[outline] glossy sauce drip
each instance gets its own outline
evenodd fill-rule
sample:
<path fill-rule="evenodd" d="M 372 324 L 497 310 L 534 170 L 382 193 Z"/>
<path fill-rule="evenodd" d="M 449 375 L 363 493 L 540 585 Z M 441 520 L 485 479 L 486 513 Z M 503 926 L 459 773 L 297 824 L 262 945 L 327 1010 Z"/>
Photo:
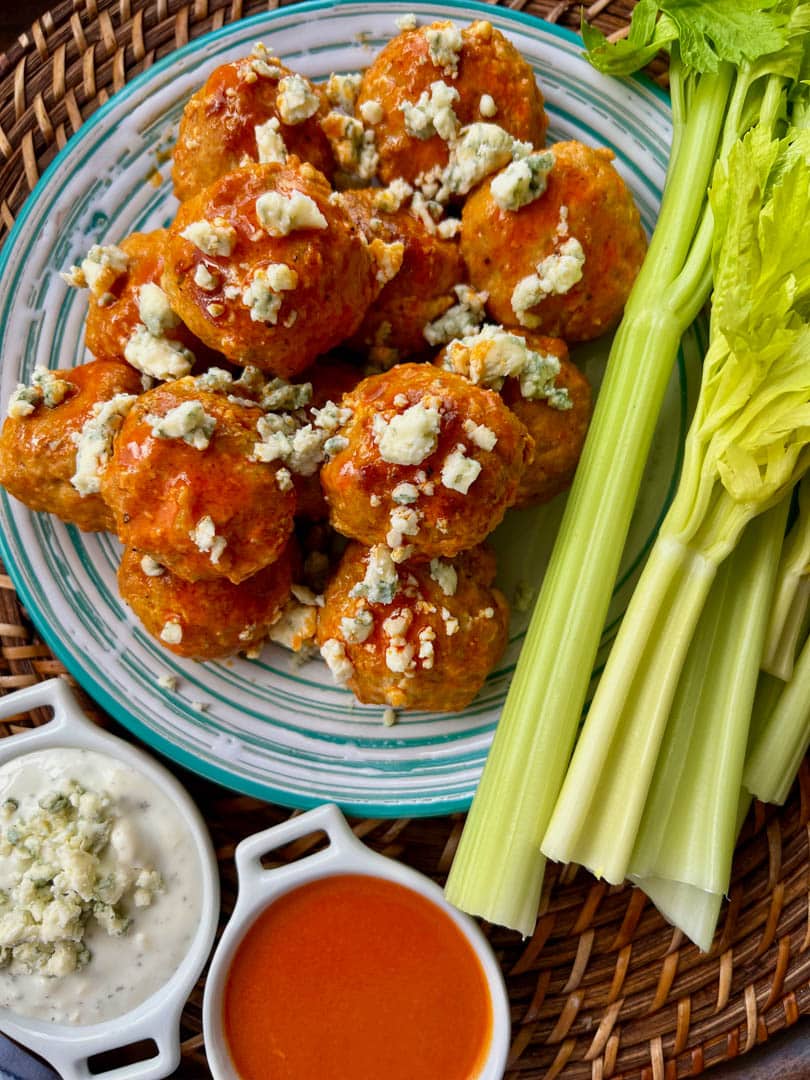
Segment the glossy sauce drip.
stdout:
<path fill-rule="evenodd" d="M 492 1014 L 487 982 L 475 952 L 450 918 L 437 906 L 411 890 L 388 880 L 361 875 L 337 875 L 313 881 L 278 898 L 256 919 L 238 947 L 225 984 L 223 1017 L 226 1038 L 236 1071 L 245 1080 L 468 1080 L 478 1075 L 490 1046 Z"/>

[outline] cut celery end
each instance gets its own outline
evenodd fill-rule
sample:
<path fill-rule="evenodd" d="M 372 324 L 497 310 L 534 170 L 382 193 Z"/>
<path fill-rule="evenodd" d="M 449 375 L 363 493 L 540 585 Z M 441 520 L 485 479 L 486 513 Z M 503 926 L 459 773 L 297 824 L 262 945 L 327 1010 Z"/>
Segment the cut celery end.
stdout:
<path fill-rule="evenodd" d="M 707 892 L 722 894 L 727 891 L 736 836 L 742 776 L 757 681 L 758 665 L 768 620 L 790 497 L 749 524 L 736 550 L 722 566 L 707 601 L 686 660 L 649 793 L 630 866 L 630 877 L 652 877 L 682 882 Z"/>
<path fill-rule="evenodd" d="M 681 931 L 704 953 L 710 950 L 718 922 L 723 899 L 723 894 L 706 892 L 691 885 L 663 878 L 648 877 L 631 879 L 647 895 L 664 918 Z"/>

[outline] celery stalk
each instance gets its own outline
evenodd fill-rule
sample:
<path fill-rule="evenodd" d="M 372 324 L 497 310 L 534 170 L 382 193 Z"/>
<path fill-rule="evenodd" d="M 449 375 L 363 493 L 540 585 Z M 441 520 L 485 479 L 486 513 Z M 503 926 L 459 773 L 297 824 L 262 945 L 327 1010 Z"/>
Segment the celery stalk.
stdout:
<path fill-rule="evenodd" d="M 799 486 L 799 516 L 788 536 L 779 566 L 778 584 L 770 619 L 762 663 L 762 669 L 783 680 L 790 680 L 798 644 L 807 615 L 810 602 L 810 504 L 810 477 L 805 477 Z"/>
<path fill-rule="evenodd" d="M 649 448 L 681 336 L 706 301 L 711 281 L 712 214 L 705 197 L 716 159 L 727 155 L 735 141 L 763 112 L 774 125 L 784 108 L 784 88 L 801 59 L 780 20 L 762 11 L 745 29 L 748 38 L 727 49 L 706 37 L 705 26 L 687 34 L 690 62 L 683 63 L 676 32 L 636 50 L 622 70 L 623 74 L 642 66 L 662 44 L 670 46 L 673 95 L 673 147 L 658 224 L 611 350 L 605 378 L 561 526 L 492 747 L 446 885 L 447 898 L 462 909 L 530 935 L 535 923 L 544 865 L 540 847 L 571 752 Z M 694 58 L 696 43 L 705 44 L 713 59 L 709 64 Z M 639 35 L 658 33 L 653 11 L 653 25 L 644 24 Z M 732 40 L 743 25 L 737 21 L 724 31 Z"/>
<path fill-rule="evenodd" d="M 810 743 L 810 638 L 805 643 L 797 659 L 791 679 L 786 684 L 772 711 L 753 738 L 746 761 L 743 784 L 751 794 L 765 802 L 782 804 L 786 798 Z"/>
<path fill-rule="evenodd" d="M 633 881 L 650 899 L 663 917 L 680 930 L 704 952 L 710 949 L 722 906 L 723 894 L 707 892 L 686 883 L 651 876 Z"/>
<path fill-rule="evenodd" d="M 695 417 L 689 431 L 678 490 L 629 605 L 598 687 L 542 844 L 544 854 L 559 860 L 579 862 L 613 883 L 625 877 L 681 671 L 708 590 L 699 586 L 734 549 L 747 522 L 784 499 L 810 463 L 810 324 L 805 323 L 805 297 L 810 285 L 810 231 L 806 211 L 810 190 L 810 138 L 806 132 L 775 141 L 767 128 L 757 127 L 732 149 L 727 162 L 719 164 L 710 198 L 718 227 L 714 261 L 715 283 L 710 340 Z M 751 661 L 751 701 L 760 651 Z M 755 607 L 761 621 L 768 614 Z"/>
<path fill-rule="evenodd" d="M 722 565 L 700 621 L 685 664 L 661 748 L 629 868 L 632 879 L 654 878 L 682 883 L 703 892 L 721 895 L 727 893 L 736 834 L 742 777 L 760 659 L 789 505 L 789 497 L 750 524 L 732 556 Z"/>

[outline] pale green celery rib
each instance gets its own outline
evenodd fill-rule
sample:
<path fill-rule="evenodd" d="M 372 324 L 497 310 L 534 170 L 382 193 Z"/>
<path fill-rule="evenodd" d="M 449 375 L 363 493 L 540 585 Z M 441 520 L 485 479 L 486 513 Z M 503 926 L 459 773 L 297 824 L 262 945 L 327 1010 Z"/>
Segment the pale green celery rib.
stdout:
<path fill-rule="evenodd" d="M 792 677 L 786 684 L 775 706 L 752 741 L 745 766 L 744 785 L 756 797 L 765 802 L 782 804 L 785 800 L 810 742 L 810 638 L 805 643 L 797 659 Z"/>
<path fill-rule="evenodd" d="M 685 883 L 653 877 L 634 879 L 635 884 L 648 896 L 663 917 L 680 930 L 704 952 L 710 950 L 723 900 L 723 894 L 707 892 Z"/>
<path fill-rule="evenodd" d="M 810 602 L 810 511 L 810 476 L 805 476 L 799 486 L 799 517 L 787 537 L 779 567 L 777 589 L 772 608 L 763 655 L 762 666 L 764 670 L 783 680 L 790 679 L 800 636 Z"/>
<path fill-rule="evenodd" d="M 689 124 L 679 133 L 677 158 L 671 160 L 659 222 L 612 347 L 604 381 L 560 529 L 488 758 L 446 885 L 447 898 L 463 910 L 530 935 L 535 924 L 544 868 L 540 845 L 568 763 L 654 430 L 681 336 L 708 294 L 710 239 L 703 230 L 704 255 L 693 260 L 695 279 L 690 305 L 672 312 L 667 302 L 667 291 L 689 256 L 692 236 L 700 221 L 732 83 L 732 69 L 724 63 L 716 75 L 702 78 L 695 92 Z"/>
<path fill-rule="evenodd" d="M 578 863 L 615 885 L 625 879 L 682 666 L 717 571 L 717 565 L 675 538 L 662 534 L 654 545 L 616 637 L 542 843 L 543 854 L 557 861 Z"/>
<path fill-rule="evenodd" d="M 705 893 L 726 894 L 738 827 L 737 816 L 745 757 L 758 677 L 758 666 L 768 619 L 790 501 L 789 496 L 748 525 L 736 549 L 720 568 L 686 659 L 646 803 L 629 870 L 632 879 L 651 878 L 682 883 Z"/>
<path fill-rule="evenodd" d="M 748 755 L 754 742 L 758 738 L 777 703 L 786 685 L 785 681 L 764 671 L 760 671 L 757 685 L 750 726 Z"/>

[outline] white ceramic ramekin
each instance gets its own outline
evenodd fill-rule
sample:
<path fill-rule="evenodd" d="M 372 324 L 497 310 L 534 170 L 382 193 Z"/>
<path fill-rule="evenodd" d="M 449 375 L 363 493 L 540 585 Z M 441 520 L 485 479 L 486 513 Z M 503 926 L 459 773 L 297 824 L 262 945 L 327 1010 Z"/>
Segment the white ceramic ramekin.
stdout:
<path fill-rule="evenodd" d="M 48 1061 L 65 1080 L 161 1080 L 171 1074 L 180 1062 L 179 1022 L 182 1009 L 210 953 L 216 931 L 219 909 L 219 884 L 216 859 L 205 824 L 190 796 L 168 770 L 134 746 L 100 729 L 86 719 L 65 681 L 53 679 L 0 698 L 0 719 L 40 707 L 52 707 L 55 715 L 49 723 L 14 736 L 0 739 L 0 765 L 24 754 L 57 746 L 93 750 L 116 758 L 151 780 L 174 803 L 191 835 L 199 860 L 202 889 L 200 922 L 185 958 L 163 987 L 134 1009 L 101 1024 L 74 1027 L 18 1016 L 10 1009 L 0 1009 L 0 1030 Z M 89 1072 L 88 1059 L 95 1055 L 150 1039 L 155 1041 L 159 1052 L 148 1059 L 103 1073 Z"/>
<path fill-rule="evenodd" d="M 237 903 L 218 945 L 207 977 L 203 1008 L 204 1035 L 208 1061 L 214 1080 L 240 1080 L 228 1052 L 223 1029 L 223 995 L 226 978 L 237 947 L 259 914 L 278 897 L 311 881 L 328 876 L 354 873 L 374 876 L 392 881 L 410 889 L 437 905 L 463 933 L 479 960 L 487 981 L 492 1009 L 492 1030 L 489 1052 L 482 1068 L 475 1080 L 500 1080 L 505 1069 L 510 1037 L 509 1003 L 501 971 L 489 944 L 474 922 L 449 904 L 438 886 L 422 874 L 400 863 L 371 851 L 355 836 L 337 806 L 329 803 L 247 838 L 236 847 L 235 858 L 239 883 Z M 288 865 L 270 869 L 263 868 L 261 861 L 264 855 L 295 840 L 320 831 L 325 832 L 330 840 L 327 848 Z"/>

